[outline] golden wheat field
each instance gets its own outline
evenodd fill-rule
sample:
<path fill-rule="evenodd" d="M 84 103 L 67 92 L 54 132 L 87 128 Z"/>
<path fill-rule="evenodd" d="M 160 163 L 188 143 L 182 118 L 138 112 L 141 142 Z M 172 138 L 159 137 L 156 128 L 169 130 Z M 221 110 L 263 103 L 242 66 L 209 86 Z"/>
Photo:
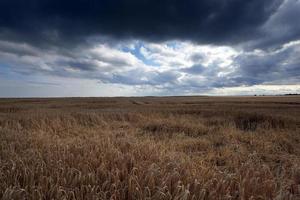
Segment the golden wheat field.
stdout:
<path fill-rule="evenodd" d="M 54 99 L 0 99 L 0 198 L 5 199 L 116 199 L 120 200 L 127 199 L 241 199 L 300 199 L 300 96 L 281 96 L 275 97 L 268 96 L 264 97 L 158 97 L 124 98 L 76 98 Z"/>

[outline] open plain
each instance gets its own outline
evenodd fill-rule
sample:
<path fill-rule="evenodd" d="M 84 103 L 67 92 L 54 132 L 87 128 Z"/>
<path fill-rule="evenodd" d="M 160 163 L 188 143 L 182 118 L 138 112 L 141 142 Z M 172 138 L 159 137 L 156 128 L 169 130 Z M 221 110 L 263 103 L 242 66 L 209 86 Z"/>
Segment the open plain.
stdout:
<path fill-rule="evenodd" d="M 300 199 L 300 96 L 219 97 L 156 97 L 74 98 L 40 99 L 0 99 L 0 198 L 7 199 L 155 199 Z"/>

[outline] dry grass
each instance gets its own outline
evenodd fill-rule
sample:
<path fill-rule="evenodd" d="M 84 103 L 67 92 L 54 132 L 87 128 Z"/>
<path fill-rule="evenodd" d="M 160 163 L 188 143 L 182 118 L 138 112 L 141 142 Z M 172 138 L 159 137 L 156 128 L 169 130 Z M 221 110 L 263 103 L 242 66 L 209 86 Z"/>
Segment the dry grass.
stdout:
<path fill-rule="evenodd" d="M 157 98 L 152 97 L 142 98 L 81 98 L 59 99 L 0 99 L 0 198 L 5 199 L 205 199 L 300 199 L 300 97 L 179 97 Z"/>

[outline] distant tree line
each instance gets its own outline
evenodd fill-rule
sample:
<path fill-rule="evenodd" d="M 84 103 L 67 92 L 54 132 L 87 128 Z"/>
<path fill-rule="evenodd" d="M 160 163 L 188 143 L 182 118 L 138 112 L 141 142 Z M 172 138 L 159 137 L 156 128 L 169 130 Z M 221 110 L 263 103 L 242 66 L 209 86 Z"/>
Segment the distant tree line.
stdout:
<path fill-rule="evenodd" d="M 275 96 L 289 96 L 300 95 L 300 94 L 296 93 L 290 93 L 286 94 L 282 94 L 272 95 Z M 254 96 L 269 96 L 271 95 L 267 95 L 263 94 L 259 95 L 255 94 Z"/>

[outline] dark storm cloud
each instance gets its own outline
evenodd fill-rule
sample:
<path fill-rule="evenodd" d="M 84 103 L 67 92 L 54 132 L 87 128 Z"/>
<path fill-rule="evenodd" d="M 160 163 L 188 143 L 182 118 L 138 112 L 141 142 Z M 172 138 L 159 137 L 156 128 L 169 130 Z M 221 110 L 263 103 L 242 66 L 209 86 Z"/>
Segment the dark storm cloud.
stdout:
<path fill-rule="evenodd" d="M 181 71 L 188 73 L 193 74 L 200 74 L 204 72 L 205 68 L 206 67 L 204 67 L 200 64 L 196 64 L 192 66 L 187 68 L 185 68 Z"/>
<path fill-rule="evenodd" d="M 254 52 L 246 54 L 242 54 L 236 57 L 234 62 L 237 66 L 237 70 L 230 76 L 234 77 L 232 79 L 236 84 L 251 85 L 280 82 L 288 84 L 299 84 L 300 80 L 300 62 L 299 58 L 300 52 L 300 42 L 294 42 L 283 47 L 275 51 L 267 52 L 269 51 L 264 51 Z"/>
<path fill-rule="evenodd" d="M 70 67 L 74 69 L 77 69 L 83 71 L 91 71 L 91 72 L 96 70 L 97 66 L 97 65 L 90 61 L 62 61 L 64 62 L 60 62 L 54 63 L 60 66 L 65 66 Z"/>
<path fill-rule="evenodd" d="M 222 88 L 268 84 L 300 84 L 300 25 L 299 20 L 300 14 L 300 0 L 155 0 L 10 0 L 0 0 L 0 76 L 5 78 L 10 73 L 11 78 L 17 74 L 95 80 L 107 84 L 115 84 L 131 86 L 146 87 L 159 90 L 165 94 L 181 94 L 208 91 L 217 88 Z"/>
<path fill-rule="evenodd" d="M 268 20 L 259 28 L 258 32 L 260 33 L 258 37 L 251 40 L 245 45 L 242 46 L 245 48 L 249 48 L 250 50 L 254 48 L 266 49 L 269 48 L 277 48 L 281 45 L 287 43 L 291 41 L 300 40 L 300 25 L 299 21 L 300 13 L 300 0 L 286 0 L 280 6 L 276 12 L 272 14 Z"/>
<path fill-rule="evenodd" d="M 28 45 L 24 44 L 20 44 L 12 43 L 4 41 L 0 41 L 0 52 L 5 52 L 10 54 L 14 54 L 19 56 L 23 56 L 27 55 L 31 56 L 36 55 L 38 50 Z"/>
<path fill-rule="evenodd" d="M 23 41 L 37 45 L 73 45 L 81 42 L 89 36 L 102 35 L 122 39 L 131 38 L 155 41 L 159 41 L 173 39 L 185 39 L 203 43 L 227 44 L 231 44 L 249 40 L 260 35 L 258 28 L 263 25 L 276 10 L 283 0 L 252 0 L 248 1 L 240 0 L 204 0 L 200 1 L 192 0 L 93 0 L 29 0 L 25 1 L 17 0 L 0 0 L 0 39 L 8 40 Z"/>
<path fill-rule="evenodd" d="M 191 60 L 196 63 L 202 62 L 205 58 L 206 57 L 202 54 L 196 53 L 194 55 L 193 53 L 190 57 Z"/>
<path fill-rule="evenodd" d="M 179 73 L 175 71 L 157 72 L 158 71 L 149 72 L 145 73 L 145 71 L 137 69 L 136 69 L 117 74 L 113 74 L 112 76 L 102 77 L 103 82 L 109 83 L 113 83 L 129 85 L 137 85 L 160 86 L 165 87 L 162 85 L 167 84 L 173 84 L 175 87 L 178 77 L 179 79 L 180 74 Z"/>

